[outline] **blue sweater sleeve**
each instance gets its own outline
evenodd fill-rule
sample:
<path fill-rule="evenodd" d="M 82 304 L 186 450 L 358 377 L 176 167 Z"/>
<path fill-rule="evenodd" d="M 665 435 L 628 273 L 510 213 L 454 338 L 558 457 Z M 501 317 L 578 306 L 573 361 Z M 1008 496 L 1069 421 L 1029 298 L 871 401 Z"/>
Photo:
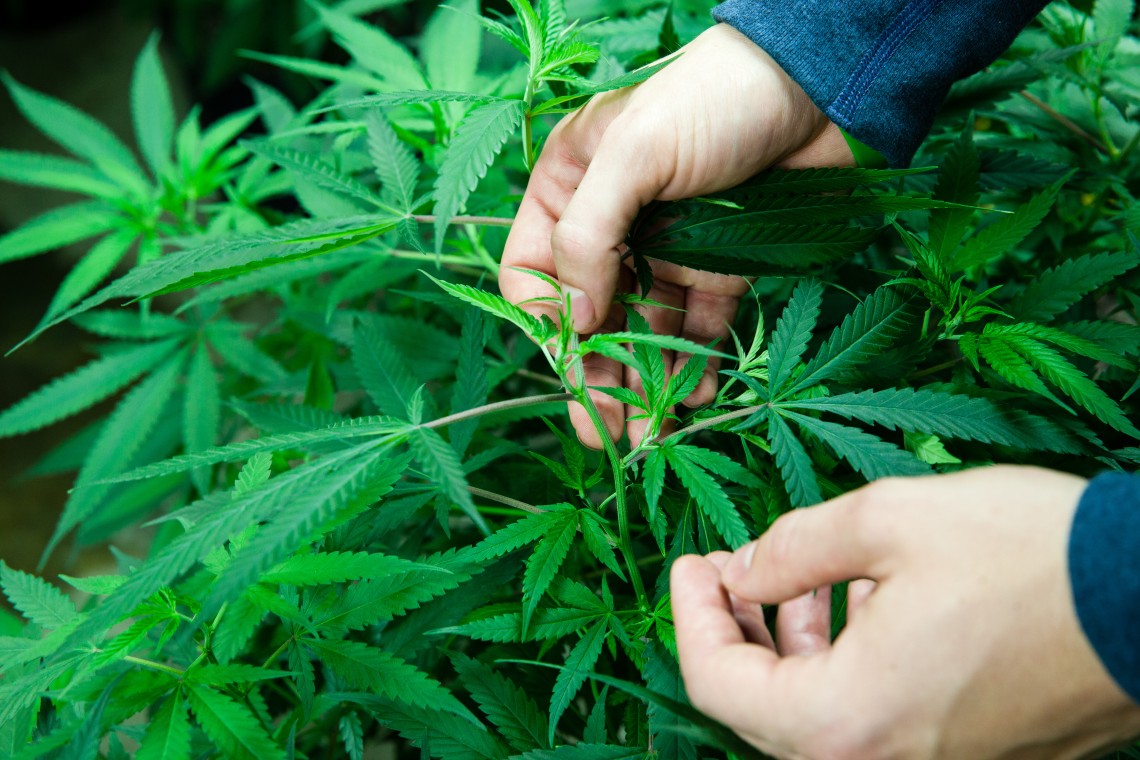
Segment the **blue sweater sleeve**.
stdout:
<path fill-rule="evenodd" d="M 1045 0 L 728 0 L 715 8 L 713 17 L 736 28 L 764 49 L 807 93 L 814 103 L 835 123 L 856 138 L 883 154 L 892 166 L 907 166 L 929 129 L 950 85 L 992 63 L 1010 44 L 1018 33 L 1046 4 Z"/>
<path fill-rule="evenodd" d="M 1105 473 L 1093 479 L 1081 497 L 1071 529 L 1068 553 L 1069 568 L 1073 597 L 1081 626 L 1106 669 L 1132 700 L 1140 704 L 1140 475 Z"/>

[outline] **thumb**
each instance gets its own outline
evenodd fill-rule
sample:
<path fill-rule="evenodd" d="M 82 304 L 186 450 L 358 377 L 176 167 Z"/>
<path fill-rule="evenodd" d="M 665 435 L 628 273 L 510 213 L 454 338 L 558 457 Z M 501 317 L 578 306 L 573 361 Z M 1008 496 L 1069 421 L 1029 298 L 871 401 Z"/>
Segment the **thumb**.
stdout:
<path fill-rule="evenodd" d="M 885 482 L 865 487 L 819 506 L 796 510 L 781 517 L 757 540 L 738 550 L 725 568 L 722 578 L 727 589 L 742 599 L 767 604 L 777 604 L 800 596 L 814 589 L 856 578 L 883 580 L 888 572 L 888 562 L 895 557 L 899 511 L 895 507 L 901 500 L 889 494 L 907 488 L 906 481 L 898 481 L 898 488 Z"/>
<path fill-rule="evenodd" d="M 668 181 L 664 157 L 671 154 L 669 148 L 629 123 L 628 119 L 619 117 L 608 126 L 580 182 L 553 231 L 551 243 L 556 274 L 569 298 L 575 330 L 583 334 L 595 332 L 605 319 L 613 299 L 621 267 L 622 245 L 636 216 L 645 205 L 657 197 Z"/>

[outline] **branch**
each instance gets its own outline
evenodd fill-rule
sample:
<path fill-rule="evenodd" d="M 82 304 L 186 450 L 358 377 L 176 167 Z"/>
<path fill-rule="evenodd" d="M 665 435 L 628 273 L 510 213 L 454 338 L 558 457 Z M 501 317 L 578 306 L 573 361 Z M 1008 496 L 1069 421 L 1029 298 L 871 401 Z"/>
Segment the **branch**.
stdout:
<path fill-rule="evenodd" d="M 127 662 L 154 670 L 164 672 L 181 678 L 185 673 L 182 669 L 172 666 L 150 660 L 130 655 L 126 655 L 123 659 Z"/>
<path fill-rule="evenodd" d="M 689 426 L 676 431 L 659 442 L 658 446 L 664 446 L 700 431 L 707 429 L 738 418 L 749 416 L 762 409 L 764 405 L 758 405 L 739 409 L 697 422 Z M 629 465 L 639 461 L 646 456 L 651 449 L 647 448 L 636 452 L 628 460 L 625 464 Z"/>
<path fill-rule="evenodd" d="M 539 507 L 493 492 L 468 485 L 468 491 L 474 495 L 527 512 L 535 514 L 540 514 L 548 511 Z"/>
<path fill-rule="evenodd" d="M 562 381 L 555 377 L 536 372 L 526 369 L 520 369 L 516 371 L 516 375 L 539 382 L 556 387 L 563 387 Z"/>
<path fill-rule="evenodd" d="M 1048 116 L 1056 121 L 1070 131 L 1104 153 L 1112 155 L 1110 149 L 1096 137 L 1068 118 L 1054 109 L 1026 90 L 1022 90 L 1019 94 Z"/>
<path fill-rule="evenodd" d="M 456 216 L 449 219 L 449 224 L 453 225 L 466 224 L 473 224 L 477 225 L 510 227 L 514 220 L 511 218 L 484 216 Z M 435 215 L 413 215 L 412 219 L 419 223 L 430 224 L 434 224 L 437 218 Z"/>
<path fill-rule="evenodd" d="M 574 398 L 572 394 L 566 393 L 558 393 L 505 400 L 450 415 L 423 424 L 419 427 L 430 429 L 443 427 L 469 419 L 509 409 L 551 403 L 569 401 Z"/>

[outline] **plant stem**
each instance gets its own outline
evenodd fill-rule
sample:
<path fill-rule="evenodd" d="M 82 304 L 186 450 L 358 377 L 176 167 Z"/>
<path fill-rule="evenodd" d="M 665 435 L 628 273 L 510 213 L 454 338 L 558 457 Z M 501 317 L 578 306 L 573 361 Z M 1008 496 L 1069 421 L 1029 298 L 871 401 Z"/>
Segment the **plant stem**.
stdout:
<path fill-rule="evenodd" d="M 1122 163 L 1140 144 L 1140 131 L 1137 131 L 1122 150 L 1117 154 L 1117 162 Z"/>
<path fill-rule="evenodd" d="M 1097 138 L 1067 117 L 1057 111 L 1026 90 L 1022 90 L 1019 94 L 1051 118 L 1076 135 L 1106 154 L 1111 154 L 1108 147 Z"/>
<path fill-rule="evenodd" d="M 437 255 L 430 253 L 397 249 L 384 252 L 384 254 L 393 258 L 411 260 L 421 260 L 433 263 L 437 262 L 446 266 L 460 266 L 469 267 L 474 272 L 479 262 L 467 256 L 443 255 Z"/>
<path fill-rule="evenodd" d="M 271 653 L 262 666 L 263 669 L 270 669 L 273 664 L 280 655 L 285 651 L 289 644 L 295 640 L 295 636 L 289 636 L 272 654 Z"/>
<path fill-rule="evenodd" d="M 533 135 L 533 127 L 532 122 L 533 116 L 528 106 L 524 116 L 523 134 L 524 159 L 527 170 L 529 171 L 533 169 L 534 154 Z"/>
<path fill-rule="evenodd" d="M 484 515 L 491 515 L 503 517 L 518 517 L 518 510 L 514 508 L 505 507 L 485 506 L 477 505 L 478 512 Z"/>
<path fill-rule="evenodd" d="M 644 610 L 649 610 L 649 603 L 633 549 L 629 526 L 629 519 L 625 480 L 625 465 L 614 443 L 609 437 L 606 427 L 596 406 L 586 390 L 582 389 L 576 395 L 576 399 L 586 410 L 600 437 L 613 474 L 619 533 L 619 546 L 629 573 L 639 605 Z"/>
<path fill-rule="evenodd" d="M 471 224 L 489 226 L 497 226 L 508 227 L 512 225 L 514 220 L 512 218 L 483 216 L 456 216 L 449 219 L 449 224 L 455 225 L 460 224 Z M 412 219 L 418 223 L 433 224 L 437 217 L 434 215 L 413 215 Z"/>
<path fill-rule="evenodd" d="M 535 514 L 545 513 L 547 511 L 539 507 L 512 498 L 507 496 L 468 485 L 468 491 L 474 495 L 512 507 L 516 509 Z"/>
<path fill-rule="evenodd" d="M 525 378 L 539 382 L 557 387 L 563 387 L 562 381 L 556 378 L 537 372 L 523 368 L 516 371 L 517 376 Z"/>
<path fill-rule="evenodd" d="M 946 369 L 951 368 L 958 364 L 965 357 L 959 357 L 936 365 L 911 375 L 911 379 L 915 379 L 931 375 Z"/>
<path fill-rule="evenodd" d="M 676 431 L 660 441 L 659 446 L 664 446 L 700 431 L 739 418 L 749 416 L 762 409 L 766 405 L 758 405 L 739 409 L 706 419 Z M 651 448 L 644 448 L 632 452 L 625 462 L 627 466 L 641 460 Z"/>
<path fill-rule="evenodd" d="M 533 142 L 532 105 L 536 91 L 540 84 L 537 80 L 536 71 L 538 60 L 535 56 L 535 52 L 531 50 L 527 82 L 523 98 L 524 106 L 523 141 L 524 163 L 528 172 L 533 169 L 534 147 Z"/>
<path fill-rule="evenodd" d="M 123 659 L 127 662 L 144 667 L 174 675 L 181 678 L 186 672 L 179 668 L 143 658 L 127 655 Z"/>
<path fill-rule="evenodd" d="M 419 427 L 427 429 L 433 429 L 443 427 L 469 419 L 505 410 L 521 407 L 574 400 L 574 396 L 569 393 L 558 393 L 504 400 L 453 414 L 423 424 Z"/>
<path fill-rule="evenodd" d="M 1098 129 L 1102 143 L 1106 146 L 1110 159 L 1115 160 L 1119 153 L 1110 134 L 1104 114 L 1103 104 L 1102 103 L 1103 97 L 1099 90 L 1092 93 L 1093 98 L 1092 107 L 1094 116 Z"/>
<path fill-rule="evenodd" d="M 483 244 L 478 233 L 476 225 L 468 224 L 465 227 L 468 237 L 475 252 L 483 267 L 497 277 L 500 270 L 499 262 L 492 256 Z"/>

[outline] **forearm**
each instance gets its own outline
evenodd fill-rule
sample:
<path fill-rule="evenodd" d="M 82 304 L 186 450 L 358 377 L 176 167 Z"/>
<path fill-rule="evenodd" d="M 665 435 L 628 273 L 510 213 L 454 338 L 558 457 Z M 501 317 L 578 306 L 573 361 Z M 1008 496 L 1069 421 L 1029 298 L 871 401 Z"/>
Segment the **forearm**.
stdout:
<path fill-rule="evenodd" d="M 1108 472 L 1092 480 L 1082 496 L 1071 527 L 1069 547 L 1069 568 L 1074 601 L 1082 628 L 1106 669 L 1122 689 L 1136 702 L 1140 704 L 1140 476 Z"/>
<path fill-rule="evenodd" d="M 713 17 L 738 29 L 771 55 L 834 123 L 885 155 L 893 167 L 907 165 L 927 132 L 950 85 L 992 63 L 1009 45 L 1017 34 L 1047 2 L 1043 0 L 862 0 L 856 3 L 831 0 L 728 0 L 715 8 Z"/>

